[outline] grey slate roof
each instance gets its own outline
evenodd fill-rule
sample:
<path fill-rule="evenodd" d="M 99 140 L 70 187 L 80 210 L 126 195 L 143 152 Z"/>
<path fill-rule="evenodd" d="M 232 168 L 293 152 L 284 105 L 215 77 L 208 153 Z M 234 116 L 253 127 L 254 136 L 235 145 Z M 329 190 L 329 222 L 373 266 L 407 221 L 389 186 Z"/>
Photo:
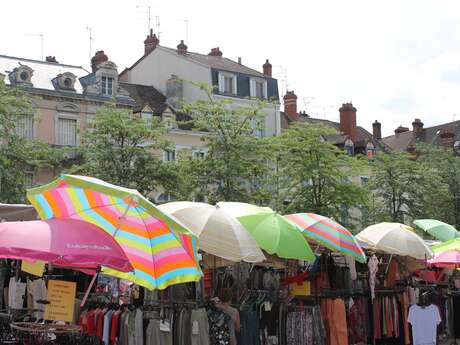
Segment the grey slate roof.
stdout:
<path fill-rule="evenodd" d="M 267 76 L 260 72 L 256 70 L 246 66 L 238 63 L 228 58 L 224 57 L 214 56 L 193 52 L 187 52 L 184 58 L 206 65 L 214 69 L 219 70 L 232 72 L 245 74 L 259 77 L 266 78 Z M 161 46 L 161 48 L 165 49 L 177 54 L 177 50 L 175 49 Z"/>
<path fill-rule="evenodd" d="M 75 83 L 75 92 L 81 94 L 83 93 L 83 87 L 78 79 L 90 73 L 82 67 L 49 62 L 2 55 L 0 55 L 0 73 L 5 74 L 5 82 L 8 86 L 9 82 L 8 74 L 21 65 L 25 65 L 31 68 L 34 72 L 31 81 L 34 88 L 49 90 L 55 90 L 52 80 L 62 73 L 66 72 L 70 72 L 77 76 L 77 79 Z"/>
<path fill-rule="evenodd" d="M 418 143 L 424 143 L 432 145 L 441 146 L 441 140 L 439 135 L 442 130 L 448 129 L 453 131 L 455 141 L 460 141 L 460 121 L 455 121 L 453 122 L 447 123 L 431 127 L 424 128 L 421 136 L 417 140 L 415 137 L 413 131 L 409 131 L 385 137 L 382 140 L 384 143 L 393 149 L 399 151 L 407 151 L 408 147 L 414 146 Z"/>
<path fill-rule="evenodd" d="M 124 83 L 120 83 L 120 86 L 128 92 L 130 96 L 137 103 L 134 107 L 134 112 L 140 112 L 147 104 L 152 109 L 155 115 L 161 115 L 168 105 L 167 105 L 166 101 L 166 97 L 152 86 Z"/>

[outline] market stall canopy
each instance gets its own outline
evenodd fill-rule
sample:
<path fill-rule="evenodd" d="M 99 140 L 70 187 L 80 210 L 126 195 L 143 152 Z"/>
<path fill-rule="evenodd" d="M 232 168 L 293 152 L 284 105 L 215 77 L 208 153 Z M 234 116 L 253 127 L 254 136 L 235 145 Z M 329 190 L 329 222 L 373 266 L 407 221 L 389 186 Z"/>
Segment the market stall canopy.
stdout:
<path fill-rule="evenodd" d="M 0 219 L 6 221 L 21 221 L 36 220 L 38 219 L 38 215 L 36 211 L 32 205 L 20 204 L 6 204 L 0 203 Z"/>
<path fill-rule="evenodd" d="M 460 233 L 452 226 L 446 223 L 433 219 L 420 219 L 413 221 L 415 225 L 431 235 L 436 239 L 442 241 L 446 241 L 451 240 L 457 237 L 460 237 Z"/>
<path fill-rule="evenodd" d="M 124 272 L 128 272 L 133 270 L 128 258 L 119 244 L 108 234 L 100 228 L 92 224 L 82 221 L 70 219 L 69 220 L 51 219 L 46 220 L 15 222 L 6 222 L 0 223 L 0 258 L 4 258 L 31 261 L 41 261 L 68 268 L 90 270 L 96 271 L 103 265 Z"/>
<path fill-rule="evenodd" d="M 302 229 L 305 236 L 320 243 L 331 250 L 340 252 L 344 254 L 352 255 L 358 262 L 365 263 L 366 261 L 366 257 L 362 249 L 351 232 L 338 223 L 329 218 L 319 215 L 311 213 L 298 213 L 284 216 Z"/>
<path fill-rule="evenodd" d="M 458 238 L 438 244 L 432 247 L 432 251 L 436 254 L 436 253 L 440 253 L 448 251 L 459 251 L 460 253 L 460 238 Z"/>
<path fill-rule="evenodd" d="M 173 217 L 165 214 L 136 190 L 120 187 L 92 177 L 72 175 L 63 175 L 49 184 L 28 190 L 27 196 L 32 204 L 36 209 L 42 219 L 74 219 L 86 221 L 102 228 L 119 243 L 129 259 L 135 271 L 127 273 L 104 267 L 102 273 L 126 279 L 149 289 L 162 289 L 173 284 L 198 281 L 202 274 L 197 261 L 197 252 L 195 235 Z"/>
<path fill-rule="evenodd" d="M 261 207 L 249 204 L 236 202 L 220 202 L 216 205 L 238 220 L 253 237 L 261 248 L 270 254 L 275 254 L 282 258 L 304 260 L 312 262 L 316 259 L 307 241 L 297 226 L 270 208 L 266 207 Z"/>
<path fill-rule="evenodd" d="M 356 237 L 359 241 L 367 243 L 371 249 L 397 255 L 408 256 L 418 259 L 429 259 L 434 255 L 430 249 L 424 242 L 422 238 L 415 233 L 411 227 L 398 223 L 380 223 L 368 227 L 359 233 Z"/>
<path fill-rule="evenodd" d="M 265 257 L 254 238 L 249 233 L 239 222 L 238 220 L 217 206 L 213 206 L 205 203 L 181 201 L 183 202 L 173 202 L 157 206 L 160 210 L 175 217 L 184 224 L 198 236 L 200 249 L 206 252 L 225 259 L 235 262 L 243 261 L 250 262 L 259 262 L 264 261 Z"/>
<path fill-rule="evenodd" d="M 456 268 L 460 267 L 460 251 L 454 250 L 448 250 L 443 252 L 435 254 L 435 255 L 432 259 L 428 261 L 429 264 L 437 267 Z"/>

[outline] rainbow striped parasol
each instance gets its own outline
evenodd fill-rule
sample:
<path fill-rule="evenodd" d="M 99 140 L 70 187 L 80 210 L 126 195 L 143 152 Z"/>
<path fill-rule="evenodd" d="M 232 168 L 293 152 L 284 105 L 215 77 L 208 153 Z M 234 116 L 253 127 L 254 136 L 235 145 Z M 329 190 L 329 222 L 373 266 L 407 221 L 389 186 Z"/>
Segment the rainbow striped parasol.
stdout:
<path fill-rule="evenodd" d="M 320 243 L 329 249 L 351 255 L 359 262 L 366 262 L 366 257 L 363 251 L 350 231 L 331 219 L 323 216 L 311 213 L 299 213 L 295 214 L 285 215 L 286 218 L 301 228 L 306 237 L 310 238 Z"/>
<path fill-rule="evenodd" d="M 136 190 L 116 186 L 95 178 L 75 175 L 63 175 L 56 180 L 46 185 L 28 190 L 27 195 L 29 200 L 35 208 L 42 219 L 77 219 L 91 223 L 103 229 L 115 238 L 125 252 L 134 270 L 128 273 L 121 272 L 103 267 L 102 273 L 129 280 L 148 289 L 163 289 L 170 285 L 187 282 L 198 281 L 202 275 L 197 258 L 197 248 L 195 235 L 173 217 L 165 214 Z"/>

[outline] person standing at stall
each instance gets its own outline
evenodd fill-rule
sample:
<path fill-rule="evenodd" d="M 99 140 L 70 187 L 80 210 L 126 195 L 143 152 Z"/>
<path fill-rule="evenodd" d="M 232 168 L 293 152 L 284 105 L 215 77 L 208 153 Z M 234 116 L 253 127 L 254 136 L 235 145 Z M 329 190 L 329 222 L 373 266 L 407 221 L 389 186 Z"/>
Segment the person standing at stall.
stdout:
<path fill-rule="evenodd" d="M 237 337 L 236 333 L 240 331 L 241 326 L 240 321 L 239 311 L 235 308 L 230 305 L 232 298 L 232 290 L 228 288 L 223 288 L 219 296 L 219 302 L 217 305 L 217 307 L 230 316 L 229 326 L 230 336 L 230 345 L 237 345 Z"/>

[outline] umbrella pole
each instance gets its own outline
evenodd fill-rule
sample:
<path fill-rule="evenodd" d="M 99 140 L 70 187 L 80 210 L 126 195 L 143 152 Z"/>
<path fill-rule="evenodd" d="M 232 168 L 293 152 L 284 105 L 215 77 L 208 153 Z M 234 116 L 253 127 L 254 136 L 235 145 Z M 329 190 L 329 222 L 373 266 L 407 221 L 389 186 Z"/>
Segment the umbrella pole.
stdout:
<path fill-rule="evenodd" d="M 93 286 L 98 276 L 99 272 L 96 272 L 96 273 L 93 277 L 87 290 L 85 293 L 85 294 L 80 305 L 81 308 L 85 305 L 86 301 Z"/>

